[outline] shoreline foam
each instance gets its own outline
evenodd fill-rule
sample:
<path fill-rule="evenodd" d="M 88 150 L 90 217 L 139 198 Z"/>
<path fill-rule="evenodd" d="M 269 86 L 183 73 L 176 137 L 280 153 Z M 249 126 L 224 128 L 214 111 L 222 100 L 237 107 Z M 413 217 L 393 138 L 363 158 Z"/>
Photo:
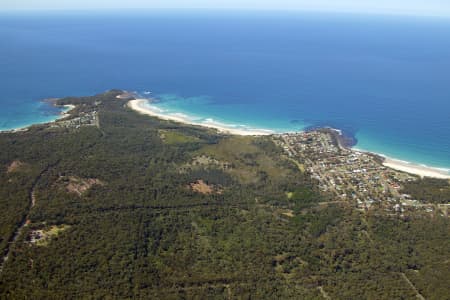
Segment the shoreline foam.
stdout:
<path fill-rule="evenodd" d="M 150 104 L 148 99 L 136 99 L 128 101 L 127 106 L 138 113 L 159 118 L 159 119 L 172 121 L 180 123 L 199 126 L 216 129 L 220 132 L 237 135 L 250 136 L 256 136 L 277 134 L 278 132 L 264 129 L 244 128 L 235 128 L 229 125 L 217 122 L 207 118 L 205 121 L 195 121 L 187 115 L 180 113 L 175 113 L 167 114 L 161 109 Z M 420 176 L 421 177 L 429 177 L 443 179 L 450 179 L 450 173 L 446 170 L 422 165 L 391 158 L 390 158 L 382 154 L 376 153 L 370 151 L 360 150 L 356 148 L 351 148 L 352 151 L 367 152 L 381 156 L 385 159 L 383 165 L 392 169 Z"/>
<path fill-rule="evenodd" d="M 275 134 L 276 132 L 271 130 L 251 128 L 242 126 L 237 126 L 235 127 L 215 121 L 211 119 L 206 119 L 203 121 L 197 121 L 193 120 L 186 115 L 181 113 L 169 113 L 171 114 L 164 113 L 164 111 L 154 106 L 150 105 L 148 99 L 136 99 L 134 100 L 130 100 L 127 104 L 128 107 L 137 112 L 146 115 L 152 116 L 164 120 L 172 121 L 180 123 L 205 127 L 215 129 L 222 133 L 246 136 L 258 136 Z"/>
<path fill-rule="evenodd" d="M 429 167 L 408 162 L 391 158 L 385 157 L 385 161 L 383 163 L 384 166 L 397 170 L 412 174 L 418 175 L 423 178 L 424 177 L 429 177 L 443 179 L 450 179 L 450 175 L 448 171 L 442 169 Z"/>
<path fill-rule="evenodd" d="M 423 164 L 411 162 L 403 160 L 390 157 L 383 154 L 361 149 L 356 148 L 352 148 L 352 150 L 359 152 L 371 153 L 384 158 L 383 165 L 392 169 L 400 171 L 419 176 L 422 178 L 425 177 L 429 177 L 441 179 L 450 179 L 450 169 L 435 167 L 428 166 Z"/>

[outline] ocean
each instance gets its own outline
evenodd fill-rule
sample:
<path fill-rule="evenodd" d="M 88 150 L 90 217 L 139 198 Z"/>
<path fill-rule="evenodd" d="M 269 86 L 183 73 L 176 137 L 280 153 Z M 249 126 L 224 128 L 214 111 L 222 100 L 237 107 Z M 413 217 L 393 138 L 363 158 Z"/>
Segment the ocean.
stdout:
<path fill-rule="evenodd" d="M 246 127 L 270 129 L 279 132 L 300 130 L 313 126 L 328 126 L 340 129 L 357 139 L 356 148 L 383 154 L 395 158 L 435 167 L 450 169 L 450 19 L 406 16 L 387 16 L 297 12 L 177 11 L 129 11 L 100 12 L 0 12 L 0 131 L 53 120 L 60 111 L 40 101 L 45 98 L 96 94 L 114 88 L 124 89 L 157 98 L 157 106 L 169 113 L 178 112 L 200 119 L 207 119 Z"/>

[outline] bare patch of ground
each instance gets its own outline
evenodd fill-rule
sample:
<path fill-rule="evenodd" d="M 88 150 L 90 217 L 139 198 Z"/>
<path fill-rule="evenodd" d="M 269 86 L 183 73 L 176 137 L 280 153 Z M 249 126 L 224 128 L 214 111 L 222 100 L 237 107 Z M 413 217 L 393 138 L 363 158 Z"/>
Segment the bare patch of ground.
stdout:
<path fill-rule="evenodd" d="M 194 166 L 213 166 L 218 167 L 224 170 L 230 169 L 231 168 L 231 164 L 227 162 L 220 161 L 211 157 L 209 157 L 205 155 L 200 155 L 202 156 L 198 156 L 193 159 L 192 164 Z"/>
<path fill-rule="evenodd" d="M 294 211 L 292 210 L 288 210 L 290 209 L 283 211 L 281 214 L 283 215 L 291 218 L 294 217 Z"/>
<path fill-rule="evenodd" d="M 202 156 L 197 156 L 193 158 L 191 162 L 184 165 L 179 168 L 180 172 L 188 172 L 189 170 L 205 168 L 203 169 L 219 169 L 225 171 L 230 170 L 234 167 L 229 163 L 224 161 L 220 161 L 211 157 L 204 155 L 200 155 Z"/>
<path fill-rule="evenodd" d="M 26 165 L 26 164 L 18 160 L 15 160 L 8 166 L 7 171 L 8 175 L 10 173 L 17 172 L 23 169 Z"/>
<path fill-rule="evenodd" d="M 52 238 L 57 236 L 61 233 L 71 227 L 69 226 L 71 225 L 61 225 L 57 226 L 50 226 L 49 228 L 36 230 L 32 230 L 29 234 L 28 239 L 29 243 L 34 244 L 38 246 L 44 246 L 48 245 Z"/>
<path fill-rule="evenodd" d="M 210 194 L 219 194 L 223 191 L 222 190 L 213 185 L 209 185 L 207 184 L 202 180 L 197 180 L 196 182 L 190 183 L 190 188 L 194 191 L 203 194 L 207 195 Z"/>
<path fill-rule="evenodd" d="M 80 196 L 87 191 L 93 186 L 95 185 L 99 185 L 103 186 L 104 184 L 101 180 L 93 178 L 91 178 L 85 179 L 73 176 L 68 176 L 70 177 L 64 177 L 63 179 L 66 183 L 66 187 L 67 192 L 76 194 Z"/>

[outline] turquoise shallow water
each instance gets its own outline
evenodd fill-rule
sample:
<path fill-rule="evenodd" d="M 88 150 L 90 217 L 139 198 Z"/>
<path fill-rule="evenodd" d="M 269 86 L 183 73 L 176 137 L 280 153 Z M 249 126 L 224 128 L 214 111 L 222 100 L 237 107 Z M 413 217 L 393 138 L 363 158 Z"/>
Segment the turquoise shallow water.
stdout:
<path fill-rule="evenodd" d="M 263 108 L 250 108 L 245 104 L 234 103 L 232 106 L 225 103 L 217 103 L 208 96 L 187 97 L 183 97 L 171 94 L 154 95 L 158 101 L 151 104 L 161 109 L 167 114 L 182 113 L 192 120 L 201 122 L 205 120 L 229 125 L 246 129 L 258 128 L 268 130 L 279 133 L 284 132 L 300 131 L 311 125 L 299 120 L 292 120 L 278 117 Z"/>
<path fill-rule="evenodd" d="M 45 123 L 53 121 L 61 115 L 67 109 L 61 108 L 53 107 L 46 103 L 41 101 L 28 101 L 23 103 L 6 104 L 10 107 L 7 108 L 3 106 L 3 110 L 0 114 L 0 130 L 10 130 L 23 128 L 28 126 L 31 124 L 36 124 Z"/>
<path fill-rule="evenodd" d="M 228 125 L 232 127 L 239 127 L 250 130 L 256 128 L 271 130 L 277 133 L 298 131 L 307 129 L 313 126 L 331 126 L 342 129 L 343 127 L 336 126 L 329 122 L 314 122 L 308 123 L 301 119 L 293 119 L 278 117 L 274 116 L 274 112 L 267 112 L 263 107 L 262 112 L 257 109 L 253 109 L 249 112 L 245 105 L 235 105 L 217 104 L 206 96 L 192 97 L 183 97 L 171 94 L 153 95 L 157 101 L 150 104 L 160 109 L 167 115 L 180 113 L 186 118 L 190 119 L 197 124 L 208 120 Z M 400 135 L 395 135 L 380 131 L 378 126 L 374 125 L 373 128 L 359 129 L 353 134 L 357 141 L 355 148 L 360 150 L 369 151 L 391 157 L 397 159 L 415 163 L 422 165 L 435 167 L 449 171 L 447 159 L 449 154 L 448 149 L 444 147 L 440 148 L 436 145 L 423 145 L 420 139 L 409 139 Z M 346 134 L 353 135 L 352 129 L 344 128 L 344 131 L 347 130 Z M 439 154 L 434 158 L 430 157 L 432 153 Z M 144 98 L 149 95 L 143 95 Z M 413 147 L 416 151 L 412 151 Z"/>
<path fill-rule="evenodd" d="M 88 95 L 114 88 L 143 92 L 149 89 L 159 101 L 158 106 L 172 112 L 182 112 L 198 119 L 212 119 L 219 122 L 284 131 L 300 130 L 310 126 L 329 126 L 341 129 L 358 139 L 356 147 L 431 166 L 450 168 L 450 38 L 450 19 L 291 13 L 189 12 L 128 12 L 117 13 L 0 13 L 0 82 L 2 90 L 0 97 L 0 129 L 8 129 L 53 119 L 58 111 L 39 103 L 41 99 L 71 95 Z"/>

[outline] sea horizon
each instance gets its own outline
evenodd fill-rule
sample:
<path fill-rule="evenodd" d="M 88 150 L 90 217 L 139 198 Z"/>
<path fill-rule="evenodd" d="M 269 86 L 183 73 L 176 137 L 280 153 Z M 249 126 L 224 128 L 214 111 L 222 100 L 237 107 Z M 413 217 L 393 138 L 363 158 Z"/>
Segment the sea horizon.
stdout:
<path fill-rule="evenodd" d="M 160 101 L 155 105 L 170 113 L 182 113 L 193 118 L 213 121 L 243 128 L 259 128 L 282 132 L 300 131 L 310 126 L 337 128 L 357 139 L 355 148 L 430 167 L 450 171 L 450 123 L 448 119 L 450 87 L 450 42 L 443 38 L 450 33 L 450 21 L 442 19 L 371 15 L 369 20 L 356 16 L 298 12 L 285 15 L 281 12 L 244 14 L 210 13 L 171 13 L 158 13 L 122 14 L 118 25 L 116 13 L 86 14 L 71 13 L 69 17 L 35 12 L 30 16 L 22 16 L 16 12 L 0 20 L 0 37 L 7 43 L 0 50 L 2 70 L 0 76 L 4 83 L 0 104 L 4 108 L 0 113 L 0 130 L 8 130 L 51 121 L 61 112 L 40 102 L 44 98 L 91 95 L 116 87 L 141 93 L 148 90 Z"/>

